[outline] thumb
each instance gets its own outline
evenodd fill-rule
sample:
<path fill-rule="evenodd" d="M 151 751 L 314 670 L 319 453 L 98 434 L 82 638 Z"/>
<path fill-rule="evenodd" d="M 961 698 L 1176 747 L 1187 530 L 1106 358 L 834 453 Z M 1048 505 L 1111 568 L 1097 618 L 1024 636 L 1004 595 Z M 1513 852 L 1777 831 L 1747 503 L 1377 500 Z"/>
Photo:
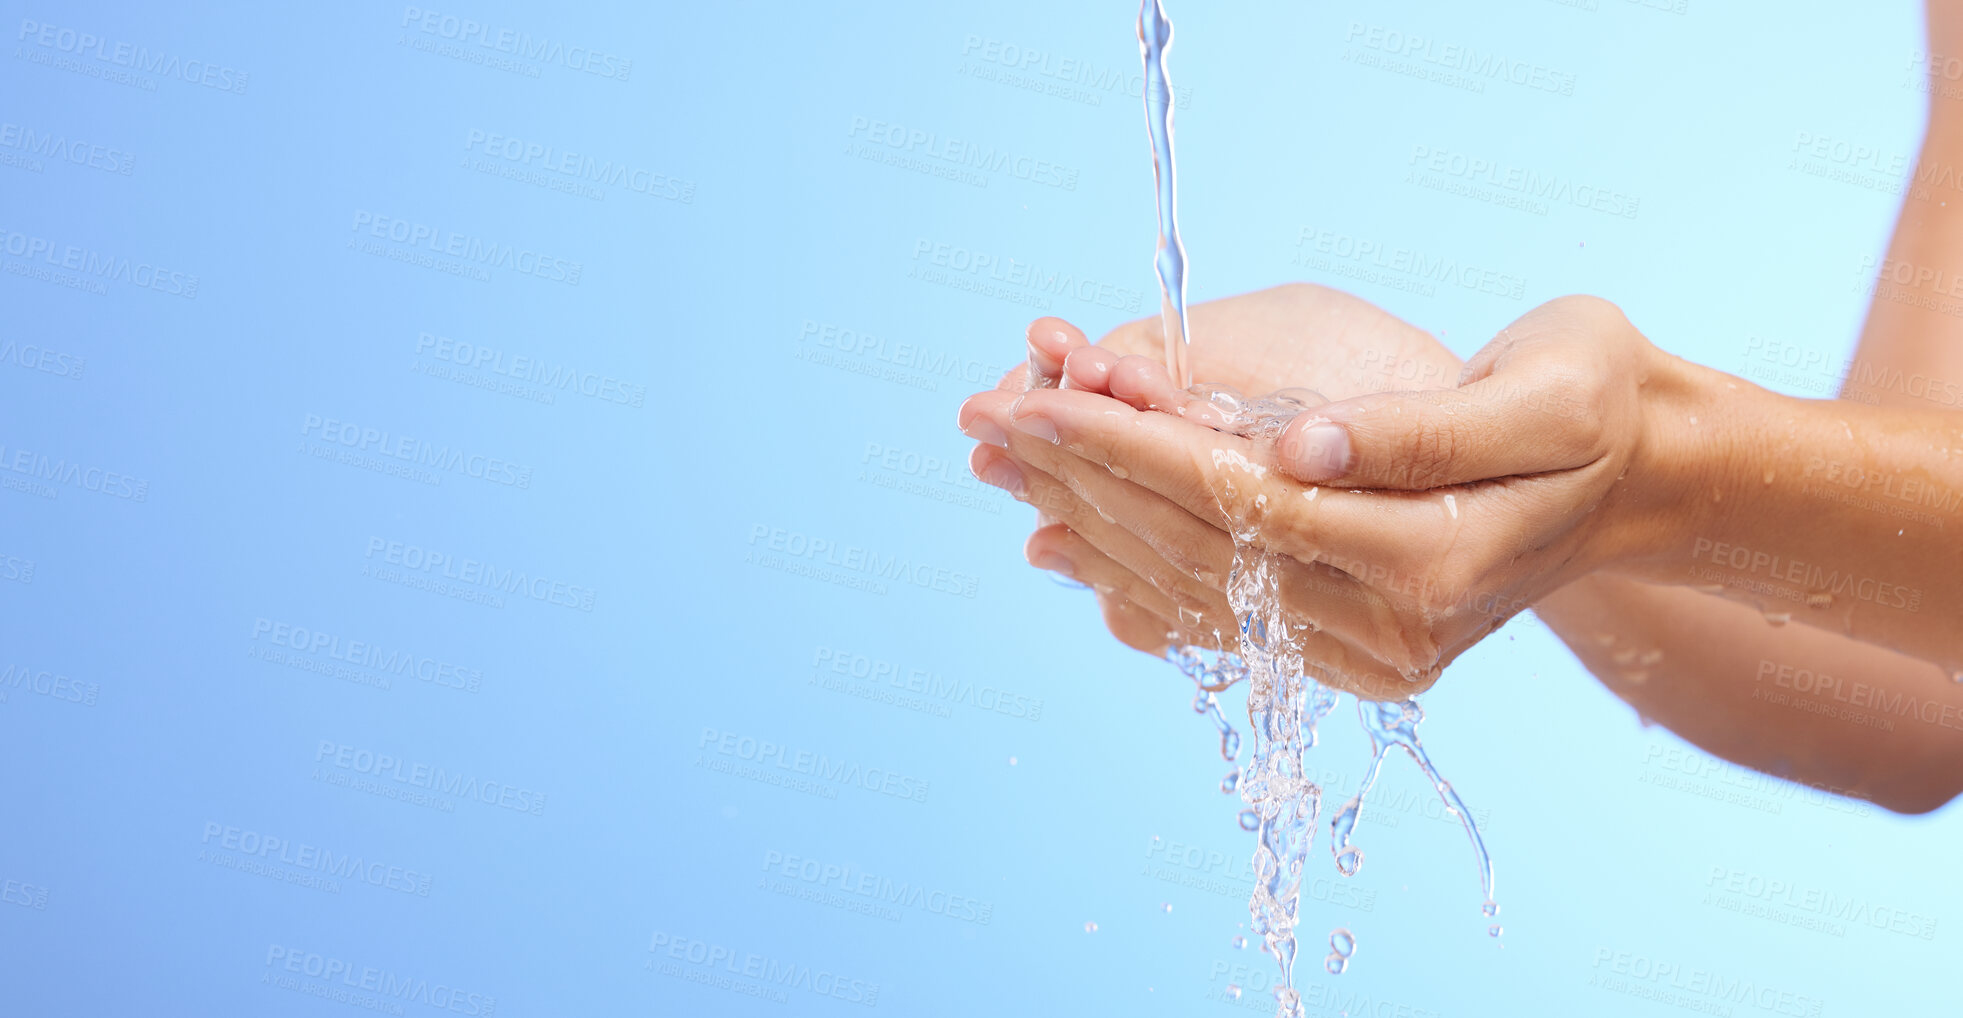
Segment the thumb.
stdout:
<path fill-rule="evenodd" d="M 1281 471 L 1303 482 L 1355 488 L 1420 490 L 1583 466 L 1596 454 L 1593 415 L 1555 381 L 1572 373 L 1536 371 L 1509 358 L 1497 369 L 1457 389 L 1376 393 L 1322 406 L 1297 417 L 1278 436 L 1277 455 Z"/>

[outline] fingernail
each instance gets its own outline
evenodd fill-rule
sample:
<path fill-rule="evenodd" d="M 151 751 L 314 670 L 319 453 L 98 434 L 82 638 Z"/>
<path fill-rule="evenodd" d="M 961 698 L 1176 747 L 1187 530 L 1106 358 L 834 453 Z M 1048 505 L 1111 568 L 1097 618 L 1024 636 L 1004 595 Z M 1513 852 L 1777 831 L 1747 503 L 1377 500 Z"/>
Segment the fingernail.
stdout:
<path fill-rule="evenodd" d="M 1074 577 L 1075 573 L 1074 565 L 1067 557 L 1052 551 L 1043 551 L 1031 558 L 1031 564 L 1037 568 L 1065 576 Z"/>
<path fill-rule="evenodd" d="M 1024 433 L 1048 442 L 1054 443 L 1058 442 L 1058 433 L 1053 423 L 1039 413 L 1032 412 L 1019 417 L 1011 416 L 1010 425 Z"/>
<path fill-rule="evenodd" d="M 1339 424 L 1325 421 L 1308 426 L 1285 444 L 1282 453 L 1291 474 L 1302 481 L 1318 481 L 1336 478 L 1348 472 L 1351 465 L 1351 445 L 1346 429 Z"/>
<path fill-rule="evenodd" d="M 999 459 L 980 472 L 977 477 L 985 483 L 1005 490 L 1018 497 L 1028 494 L 1027 489 L 1022 472 L 1011 463 Z"/>
<path fill-rule="evenodd" d="M 1007 434 L 988 417 L 978 414 L 961 429 L 965 434 L 982 442 L 1006 449 L 1008 445 Z"/>

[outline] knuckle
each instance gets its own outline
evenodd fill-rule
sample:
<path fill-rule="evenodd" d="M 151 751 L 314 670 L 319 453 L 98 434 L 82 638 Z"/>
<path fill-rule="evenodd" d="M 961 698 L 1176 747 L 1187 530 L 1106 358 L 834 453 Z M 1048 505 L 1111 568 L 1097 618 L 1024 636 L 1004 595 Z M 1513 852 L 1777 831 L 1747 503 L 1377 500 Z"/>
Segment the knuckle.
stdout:
<path fill-rule="evenodd" d="M 1432 487 L 1447 476 L 1457 453 L 1458 438 L 1456 430 L 1448 420 L 1430 412 L 1419 415 L 1411 430 L 1407 461 L 1394 468 L 1395 472 L 1404 474 L 1412 487 Z"/>

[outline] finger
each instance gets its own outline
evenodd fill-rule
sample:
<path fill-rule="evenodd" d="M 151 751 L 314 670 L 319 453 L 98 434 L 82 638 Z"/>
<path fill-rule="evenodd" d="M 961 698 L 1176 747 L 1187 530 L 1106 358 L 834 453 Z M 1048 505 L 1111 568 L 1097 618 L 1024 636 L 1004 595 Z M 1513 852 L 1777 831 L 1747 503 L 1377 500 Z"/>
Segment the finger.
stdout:
<path fill-rule="evenodd" d="M 1599 386 L 1598 369 L 1575 366 L 1570 351 L 1572 336 L 1615 327 L 1611 321 L 1578 321 L 1578 316 L 1621 315 L 1603 302 L 1584 302 L 1530 312 L 1467 362 L 1460 388 L 1365 395 L 1320 407 L 1295 419 L 1281 434 L 1278 457 L 1283 471 L 1303 481 L 1349 487 L 1420 490 L 1498 478 L 1573 469 L 1594 462 L 1603 452 L 1600 416 L 1592 398 Z"/>
<path fill-rule="evenodd" d="M 1177 627 L 1174 623 L 1179 617 L 1179 608 L 1170 597 L 1146 580 L 1109 557 L 1065 524 L 1060 523 L 1037 528 L 1025 543 L 1025 555 L 1032 566 L 1065 576 L 1090 586 L 1101 595 L 1126 600 L 1168 623 L 1159 635 L 1163 637 Z"/>
<path fill-rule="evenodd" d="M 1169 596 L 1173 604 L 1154 606 L 1190 628 L 1232 640 L 1239 627 L 1224 592 L 1236 559 L 1232 538 L 1153 493 L 1049 445 L 1018 435 L 1012 436 L 1010 453 L 980 446 L 970 464 L 991 484 L 1012 483 L 1021 498 L 1069 523 L 1072 533 Z M 1372 661 L 1400 675 L 1419 675 L 1437 663 L 1438 650 L 1425 627 L 1405 627 L 1391 601 L 1343 569 L 1276 556 L 1267 563 L 1280 605 L 1294 624 L 1355 649 L 1365 650 Z M 1390 571 L 1376 568 L 1374 578 L 1382 584 Z"/>
<path fill-rule="evenodd" d="M 1082 331 L 1063 319 L 1047 316 L 1031 322 L 1026 333 L 1028 360 L 1032 387 L 1054 387 L 1061 379 L 1064 361 L 1071 351 L 1088 345 L 1089 341 Z"/>
<path fill-rule="evenodd" d="M 957 410 L 957 427 L 965 434 L 981 442 L 1007 449 L 1008 437 L 1001 422 L 1019 397 L 1019 393 L 997 389 L 969 396 Z"/>
<path fill-rule="evenodd" d="M 1162 363 L 1155 359 L 1141 356 L 1127 356 L 1114 365 L 1111 372 L 1110 394 L 1139 410 L 1161 410 L 1215 430 L 1230 430 L 1231 423 L 1226 415 L 1210 402 L 1176 386 Z"/>
<path fill-rule="evenodd" d="M 1064 362 L 1062 388 L 1081 390 L 1104 395 L 1109 395 L 1111 369 L 1123 358 L 1119 354 L 1093 345 L 1072 350 Z"/>
<path fill-rule="evenodd" d="M 1007 454 L 988 445 L 977 446 L 970 463 L 978 478 L 1009 491 L 1017 498 L 1037 506 L 1051 518 L 1090 540 L 1098 549 L 1160 591 L 1169 602 L 1170 614 L 1195 628 L 1214 627 L 1226 633 L 1234 628 L 1233 615 L 1219 586 L 1207 582 L 1178 567 L 1139 538 L 1045 473 L 1020 470 Z"/>
<path fill-rule="evenodd" d="M 1378 563 L 1407 575 L 1457 529 L 1437 496 L 1394 492 L 1370 495 L 1303 485 L 1275 471 L 1272 452 L 1236 435 L 1213 431 L 1162 413 L 1137 411 L 1115 400 L 1078 392 L 1045 391 L 995 399 L 977 410 L 1001 431 L 1018 433 L 1056 444 L 1081 458 L 1106 465 L 1218 529 L 1231 531 L 1261 525 L 1263 545 L 1302 561 L 1329 561 L 1334 557 Z M 1453 502 L 1453 513 L 1473 506 L 1469 498 Z"/>
<path fill-rule="evenodd" d="M 1222 632 L 1210 626 L 1195 627 L 1182 618 L 1165 615 L 1169 603 L 1152 585 L 1106 555 L 1081 535 L 1065 527 L 1050 527 L 1033 534 L 1028 545 L 1031 561 L 1053 554 L 1067 558 L 1073 576 L 1099 590 L 1108 626 L 1127 645 L 1162 656 L 1170 643 L 1240 651 L 1238 625 Z M 1400 700 L 1424 691 L 1436 677 L 1435 669 L 1424 681 L 1410 681 L 1371 656 L 1325 633 L 1292 629 L 1305 669 L 1325 684 L 1372 700 Z M 1153 633 L 1150 625 L 1164 626 L 1162 637 Z M 1121 633 L 1120 626 L 1134 627 Z"/>
<path fill-rule="evenodd" d="M 1159 582 L 1166 566 L 1182 587 L 1200 587 L 1191 597 L 1210 600 L 1214 591 L 1224 590 L 1236 558 L 1232 537 L 1148 489 L 1114 476 L 1107 468 L 1020 433 L 1011 435 L 1007 454 L 992 449 L 971 459 L 971 464 L 988 484 L 1019 489 L 1018 497 L 1057 513 L 1069 513 L 1081 535 L 1129 567 Z M 1270 564 L 1284 606 L 1301 621 L 1353 646 L 1366 647 L 1387 664 L 1403 672 L 1427 667 L 1437 655 L 1421 628 L 1401 626 L 1393 604 L 1363 582 L 1370 579 L 1391 589 L 1411 586 L 1382 566 L 1372 567 L 1342 558 L 1327 566 L 1279 556 Z M 1156 557 L 1148 563 L 1133 557 L 1145 551 Z M 1119 530 L 1145 545 L 1113 536 Z"/>

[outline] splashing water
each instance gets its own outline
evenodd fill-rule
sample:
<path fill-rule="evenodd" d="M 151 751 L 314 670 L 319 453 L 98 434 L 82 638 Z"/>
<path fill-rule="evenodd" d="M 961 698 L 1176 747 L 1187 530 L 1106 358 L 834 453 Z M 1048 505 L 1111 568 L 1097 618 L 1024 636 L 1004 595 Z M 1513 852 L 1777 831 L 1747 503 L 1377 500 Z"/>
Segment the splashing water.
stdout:
<path fill-rule="evenodd" d="M 1186 306 L 1186 260 L 1177 229 L 1175 165 L 1173 143 L 1173 92 L 1165 68 L 1165 59 L 1172 42 L 1172 27 L 1159 0 L 1142 0 L 1137 29 L 1144 69 L 1143 102 L 1152 149 L 1159 225 L 1155 270 L 1161 287 L 1166 359 L 1170 375 L 1182 389 L 1193 384 L 1188 353 L 1189 339 Z"/>
<path fill-rule="evenodd" d="M 1309 778 L 1305 755 L 1317 742 L 1317 724 L 1337 704 L 1338 694 L 1309 674 L 1326 669 L 1321 662 L 1303 660 L 1301 637 L 1315 628 L 1285 614 L 1280 596 L 1281 560 L 1258 546 L 1259 508 L 1249 518 L 1233 520 L 1235 554 L 1226 594 L 1237 621 L 1237 651 L 1178 646 L 1167 658 L 1195 683 L 1194 711 L 1210 718 L 1220 734 L 1222 759 L 1236 761 L 1241 740 L 1220 709 L 1217 694 L 1245 680 L 1253 750 L 1244 770 L 1221 780 L 1221 792 L 1237 791 L 1249 808 L 1238 813 L 1239 826 L 1257 834 L 1250 927 L 1282 969 L 1276 992 L 1279 1016 L 1301 1015 L 1301 1001 L 1293 979 L 1300 894 L 1308 851 L 1317 827 L 1323 789 Z M 1230 431 L 1243 437 L 1272 440 L 1297 416 L 1327 402 L 1320 394 L 1297 388 L 1250 400 L 1222 386 L 1193 386 L 1186 300 L 1186 259 L 1177 226 L 1173 117 L 1174 94 L 1164 65 L 1174 31 L 1160 0 L 1142 0 L 1137 28 L 1144 71 L 1143 104 L 1152 151 L 1159 227 L 1154 265 L 1161 292 L 1166 366 L 1178 385 L 1207 400 Z M 1365 800 L 1392 745 L 1406 750 L 1464 826 L 1473 846 L 1485 896 L 1484 915 L 1494 917 L 1492 865 L 1472 816 L 1423 750 L 1415 729 L 1423 714 L 1414 701 L 1358 703 L 1359 716 L 1374 748 L 1369 773 L 1357 792 L 1332 821 L 1331 840 L 1339 872 L 1354 876 L 1362 862 L 1362 851 L 1349 843 Z M 1332 932 L 1325 968 L 1333 974 L 1344 972 L 1357 943 L 1349 929 Z"/>
<path fill-rule="evenodd" d="M 1181 646 L 1167 655 L 1196 685 L 1195 710 L 1209 714 L 1228 732 L 1216 694 L 1245 681 L 1253 749 L 1237 784 L 1248 809 L 1238 815 L 1241 828 L 1257 833 L 1250 928 L 1282 968 L 1276 991 L 1279 1016 L 1301 1015 L 1301 997 L 1293 987 L 1301 886 L 1320 814 L 1322 788 L 1310 779 L 1306 755 L 1317 743 L 1317 725 L 1337 705 L 1339 694 L 1313 676 L 1328 670 L 1322 662 L 1305 658 L 1302 637 L 1315 630 L 1314 621 L 1295 618 L 1284 611 L 1280 588 L 1283 559 L 1258 545 L 1263 501 L 1238 498 L 1235 478 L 1257 479 L 1262 468 L 1231 456 L 1221 458 L 1228 480 L 1221 506 L 1251 504 L 1252 510 L 1230 520 L 1236 551 L 1225 593 L 1237 620 L 1238 653 Z M 1424 715 L 1415 701 L 1358 701 L 1358 717 L 1372 745 L 1372 761 L 1358 791 L 1331 820 L 1331 848 L 1339 873 L 1352 877 L 1360 868 L 1364 853 L 1350 842 L 1365 801 L 1392 747 L 1403 749 L 1431 782 L 1447 809 L 1460 819 L 1473 846 L 1488 917 L 1495 915 L 1493 867 L 1472 815 L 1427 755 L 1415 730 Z M 1327 402 L 1311 390 L 1290 390 L 1250 400 L 1224 387 L 1200 385 L 1189 390 L 1208 402 L 1229 431 L 1246 438 L 1272 439 L 1295 417 Z M 1355 949 L 1355 935 L 1343 928 L 1333 933 L 1325 970 L 1342 975 Z"/>

